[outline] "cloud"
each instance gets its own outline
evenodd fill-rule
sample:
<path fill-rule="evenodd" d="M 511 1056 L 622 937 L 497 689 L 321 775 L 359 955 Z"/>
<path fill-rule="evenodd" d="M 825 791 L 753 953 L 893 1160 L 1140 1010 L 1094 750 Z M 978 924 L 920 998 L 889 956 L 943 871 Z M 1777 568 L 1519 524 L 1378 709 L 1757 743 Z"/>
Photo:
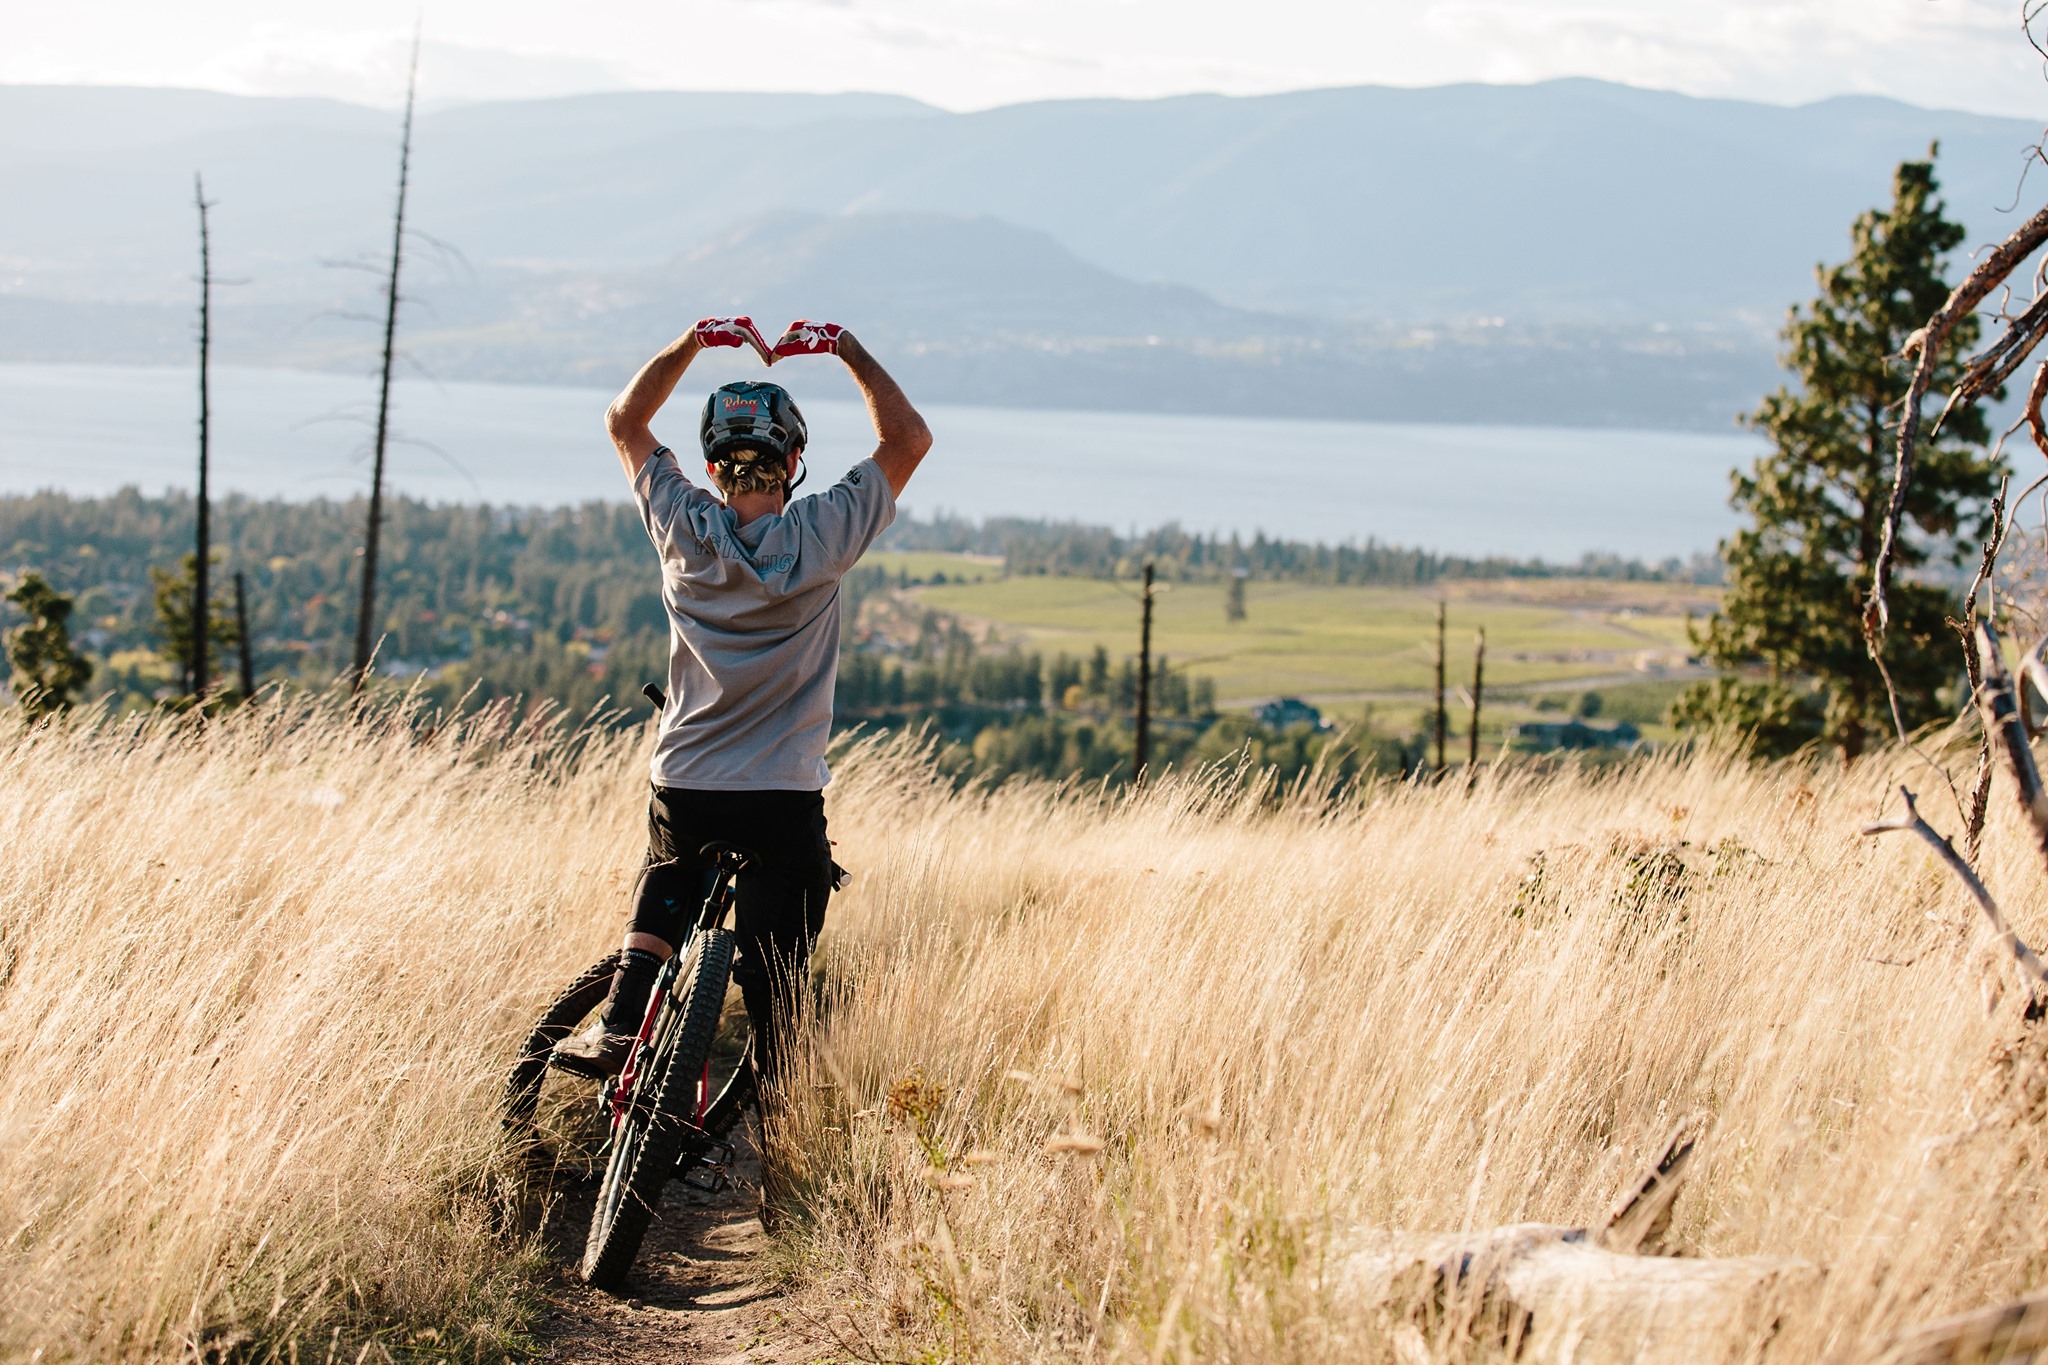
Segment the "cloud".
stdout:
<path fill-rule="evenodd" d="M 226 90 L 254 95 L 315 95 L 375 105 L 394 105 L 403 101 L 411 35 L 403 32 L 319 33 L 266 25 L 210 63 L 199 83 Z M 641 84 L 624 65 L 600 59 L 429 40 L 421 44 L 420 93 L 424 105 L 552 96 L 627 88 Z"/>
<path fill-rule="evenodd" d="M 842 38 L 898 51 L 995 60 L 1002 63 L 1094 70 L 1104 66 L 1100 58 L 1061 38 L 1063 25 L 1046 25 L 1047 37 L 1020 37 L 987 23 L 975 26 L 921 19 L 902 6 L 879 5 L 858 0 L 728 0 L 738 8 L 759 11 L 778 11 L 785 20 L 815 28 L 828 27 Z"/>
<path fill-rule="evenodd" d="M 1412 85 L 1467 80 L 1520 81 L 1584 75 L 1693 93 L 1797 103 L 1845 92 L 1883 93 L 1922 104 L 2048 116 L 2042 61 L 2019 33 L 2019 0 L 1257 0 L 1084 0 L 587 0 L 572 9 L 554 0 L 433 0 L 421 95 L 434 104 L 627 88 L 886 90 L 958 108 L 1071 96 L 1146 97 L 1203 90 L 1236 93 L 1362 83 Z M 414 5 L 407 0 L 358 0 L 345 11 L 265 0 L 77 0 L 24 8 L 0 54 L 0 79 L 198 85 L 249 93 L 320 94 L 390 106 L 400 100 Z"/>
<path fill-rule="evenodd" d="M 1489 80 L 1526 80 L 1576 73 L 1699 94 L 1798 102 L 1849 92 L 1886 94 L 1918 102 L 2019 112 L 2048 108 L 2048 84 L 2042 81 L 2040 60 L 2021 36 L 2018 5 L 2008 0 L 1726 0 L 1682 5 L 1663 0 L 1580 0 L 1576 3 L 1530 3 L 1526 0 L 1448 0 L 1429 7 L 1423 25 L 1441 41 L 1464 49 Z"/>

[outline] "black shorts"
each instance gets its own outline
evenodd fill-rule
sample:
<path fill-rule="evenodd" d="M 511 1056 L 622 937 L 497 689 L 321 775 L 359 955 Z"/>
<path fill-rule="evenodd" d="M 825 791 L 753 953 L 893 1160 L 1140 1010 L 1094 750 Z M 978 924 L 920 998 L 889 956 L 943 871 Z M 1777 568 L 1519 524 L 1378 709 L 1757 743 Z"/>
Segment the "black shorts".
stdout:
<path fill-rule="evenodd" d="M 776 1051 L 777 1004 L 792 1013 L 801 1009 L 810 951 L 823 926 L 833 875 L 822 793 L 778 790 L 725 791 L 655 788 L 649 807 L 649 848 L 635 896 L 631 931 L 656 935 L 676 949 L 695 923 L 715 869 L 699 852 L 709 842 L 727 842 L 747 851 L 755 861 L 737 880 L 733 925 L 738 947 L 735 972 L 757 1040 L 756 1055 L 764 1068 L 772 1067 Z"/>

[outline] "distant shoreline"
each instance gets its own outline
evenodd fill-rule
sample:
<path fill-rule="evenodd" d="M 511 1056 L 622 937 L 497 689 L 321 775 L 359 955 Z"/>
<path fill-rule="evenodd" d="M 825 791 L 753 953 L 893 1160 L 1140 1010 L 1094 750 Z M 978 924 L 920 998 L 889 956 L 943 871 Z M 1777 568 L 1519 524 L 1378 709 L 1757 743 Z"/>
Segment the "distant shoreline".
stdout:
<path fill-rule="evenodd" d="M 1121 527 L 1179 524 L 1193 530 L 1338 543 L 1371 539 L 1456 553 L 1574 561 L 1590 550 L 1655 561 L 1709 550 L 1734 524 L 1726 505 L 1729 471 L 1762 448 L 1751 434 L 1238 418 L 926 405 L 941 445 L 904 500 L 919 515 L 1046 517 Z M 626 498 L 625 484 L 598 426 L 607 390 L 409 379 L 398 388 L 394 486 L 429 501 L 547 506 Z M 102 494 L 130 484 L 152 491 L 192 487 L 195 400 L 189 368 L 0 362 L 0 491 Z M 366 377 L 221 365 L 216 371 L 216 488 L 270 498 L 350 497 L 368 481 L 361 459 L 374 387 Z M 835 478 L 872 447 L 863 410 L 850 402 L 806 396 L 819 372 L 790 369 L 786 377 L 813 426 L 812 487 Z M 687 442 L 698 392 L 721 378 L 710 369 L 690 381 L 659 433 Z"/>

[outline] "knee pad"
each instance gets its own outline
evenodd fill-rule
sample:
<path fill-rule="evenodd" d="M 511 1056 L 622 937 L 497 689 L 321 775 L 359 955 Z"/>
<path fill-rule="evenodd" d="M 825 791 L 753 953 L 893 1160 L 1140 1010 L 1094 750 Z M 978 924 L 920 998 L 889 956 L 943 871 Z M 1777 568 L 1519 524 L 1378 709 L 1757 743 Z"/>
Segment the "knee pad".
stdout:
<path fill-rule="evenodd" d="M 698 878 L 679 859 L 647 863 L 642 869 L 635 894 L 631 932 L 655 935 L 674 947 L 685 937 L 699 907 L 701 896 L 693 895 Z"/>

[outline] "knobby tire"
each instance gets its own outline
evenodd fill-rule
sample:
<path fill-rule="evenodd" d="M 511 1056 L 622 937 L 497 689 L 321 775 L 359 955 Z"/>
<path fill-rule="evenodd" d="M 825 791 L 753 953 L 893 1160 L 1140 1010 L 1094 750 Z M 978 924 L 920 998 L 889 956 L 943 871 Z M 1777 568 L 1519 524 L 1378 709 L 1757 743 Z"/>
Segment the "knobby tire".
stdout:
<path fill-rule="evenodd" d="M 718 1029 L 735 952 L 732 932 L 720 928 L 693 935 L 671 999 L 657 1024 L 650 1061 L 642 1095 L 613 1130 L 604 1180 L 599 1192 L 581 1268 L 585 1282 L 610 1290 L 622 1283 L 650 1225 L 665 1183 L 675 1174 L 689 1131 L 687 1124 L 696 1117 L 696 1093 Z"/>
<path fill-rule="evenodd" d="M 571 1033 L 605 999 L 619 959 L 614 953 L 591 965 L 557 997 L 535 1025 L 522 1046 L 508 1083 L 505 1099 L 504 1122 L 506 1129 L 522 1136 L 528 1135 L 534 1118 L 553 1046 Z"/>

